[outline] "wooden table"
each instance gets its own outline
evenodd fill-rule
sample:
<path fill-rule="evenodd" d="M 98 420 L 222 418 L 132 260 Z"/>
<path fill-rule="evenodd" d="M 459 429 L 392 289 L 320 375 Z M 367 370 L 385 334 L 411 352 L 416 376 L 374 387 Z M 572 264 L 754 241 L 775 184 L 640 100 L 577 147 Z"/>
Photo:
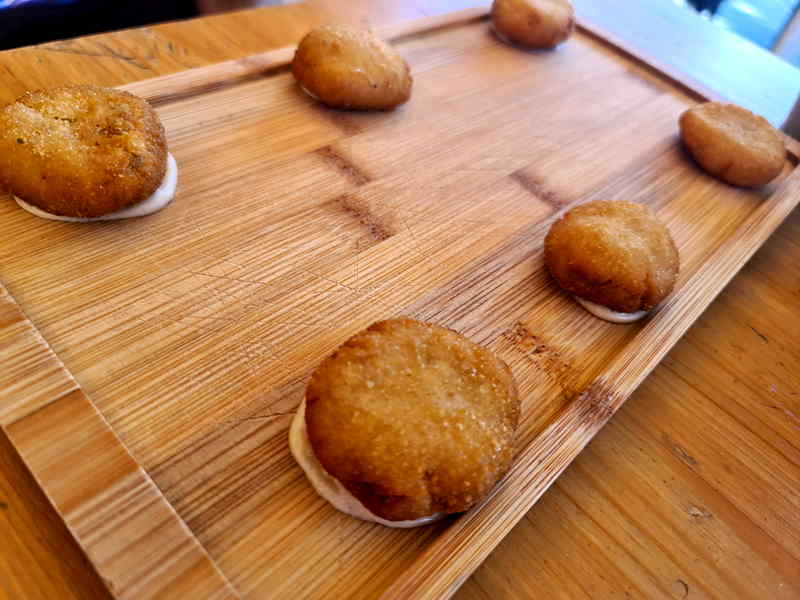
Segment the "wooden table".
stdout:
<path fill-rule="evenodd" d="M 620 411 L 459 592 L 459 598 L 800 598 L 800 250 L 800 212 L 795 211 Z M 267 8 L 68 41 L 0 53 L 0 102 L 10 101 L 26 89 L 80 82 L 114 85 L 262 51 L 296 41 L 311 25 L 331 18 L 374 25 L 460 8 L 473 2 L 439 0 L 354 2 L 323 0 L 314 3 Z M 665 1 L 578 0 L 580 14 L 610 30 L 620 41 L 647 53 L 675 73 L 683 72 L 717 95 L 728 97 L 780 123 L 800 90 L 800 71 Z M 7 439 L 0 434 L 0 599 L 108 598 L 107 592 L 14 453 Z"/>

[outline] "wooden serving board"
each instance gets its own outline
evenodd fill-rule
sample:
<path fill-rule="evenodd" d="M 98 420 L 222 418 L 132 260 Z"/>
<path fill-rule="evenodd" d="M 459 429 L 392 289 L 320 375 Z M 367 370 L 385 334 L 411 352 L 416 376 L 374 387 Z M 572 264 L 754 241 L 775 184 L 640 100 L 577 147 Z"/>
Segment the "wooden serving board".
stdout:
<path fill-rule="evenodd" d="M 300 92 L 285 65 L 291 49 L 126 86 L 156 103 L 180 169 L 178 197 L 167 209 L 147 218 L 79 226 L 36 219 L 5 198 L 0 204 L 0 275 L 8 292 L 0 296 L 0 425 L 114 594 L 121 598 L 443 598 L 452 593 L 543 493 L 800 200 L 795 147 L 780 180 L 759 191 L 734 189 L 700 172 L 676 140 L 677 117 L 699 97 L 584 29 L 556 52 L 523 52 L 500 43 L 488 32 L 484 7 L 387 30 L 411 65 L 416 84 L 410 104 L 389 113 L 338 112 L 322 107 Z M 404 314 L 451 327 L 492 348 L 509 363 L 521 387 L 524 407 L 514 468 L 482 505 L 460 517 L 415 530 L 392 530 L 343 516 L 317 497 L 289 453 L 286 432 L 311 370 L 342 341 L 376 320 Z M 668 225 L 680 249 L 682 268 L 677 290 L 645 322 L 614 326 L 592 317 L 553 284 L 542 264 L 542 240 L 549 226 L 566 208 L 591 199 L 626 199 L 648 204 Z"/>

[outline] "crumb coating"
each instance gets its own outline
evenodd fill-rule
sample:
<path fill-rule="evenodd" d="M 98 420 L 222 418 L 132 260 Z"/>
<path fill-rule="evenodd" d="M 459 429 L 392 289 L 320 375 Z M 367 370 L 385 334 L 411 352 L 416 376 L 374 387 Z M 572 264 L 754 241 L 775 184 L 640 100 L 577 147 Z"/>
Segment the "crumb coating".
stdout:
<path fill-rule="evenodd" d="M 146 199 L 157 189 L 165 174 L 167 149 L 163 126 L 151 106 L 144 100 L 126 92 L 91 86 L 71 86 L 42 91 L 28 92 L 0 110 L 0 182 L 17 197 L 49 213 L 65 216 L 91 218 L 111 213 Z"/>
<path fill-rule="evenodd" d="M 314 372 L 306 392 L 306 419 L 310 443 L 324 468 L 337 479 L 372 512 L 388 520 L 411 520 L 439 513 L 463 512 L 484 497 L 509 467 L 513 456 L 513 440 L 519 417 L 520 404 L 516 386 L 508 366 L 489 350 L 448 329 L 410 319 L 402 318 L 379 322 L 349 339 Z"/>
<path fill-rule="evenodd" d="M 410 98 L 412 80 L 407 63 L 392 47 L 371 32 L 344 26 L 322 26 L 312 30 L 300 41 L 292 63 L 292 72 L 300 84 L 324 103 L 334 108 L 387 110 L 404 103 Z"/>
<path fill-rule="evenodd" d="M 731 184 L 746 187 L 758 187 L 770 182 L 780 174 L 786 161 L 786 150 L 779 133 L 762 117 L 738 105 L 713 102 L 708 102 L 696 106 L 683 113 L 679 122 L 682 140 L 691 154 L 705 171 Z"/>
<path fill-rule="evenodd" d="M 581 205 L 567 212 L 561 219 L 553 224 L 545 239 L 545 261 L 550 272 L 562 288 L 575 295 L 620 312 L 629 313 L 641 310 L 650 310 L 667 296 L 674 286 L 679 268 L 679 254 L 669 231 L 646 207 L 630 202 L 615 202 L 597 201 Z"/>
<path fill-rule="evenodd" d="M 565 41 L 573 32 L 575 28 L 574 10 L 569 0 L 494 0 L 491 12 L 492 23 L 496 31 L 513 43 L 523 47 L 534 49 L 545 49 L 552 48 Z"/>

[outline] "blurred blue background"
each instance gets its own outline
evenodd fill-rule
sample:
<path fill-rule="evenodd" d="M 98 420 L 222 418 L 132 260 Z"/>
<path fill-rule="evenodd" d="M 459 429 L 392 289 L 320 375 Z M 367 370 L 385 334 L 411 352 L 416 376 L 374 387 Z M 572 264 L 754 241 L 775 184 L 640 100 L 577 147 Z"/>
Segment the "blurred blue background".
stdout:
<path fill-rule="evenodd" d="M 775 52 L 788 61 L 800 67 L 800 25 L 790 23 L 800 7 L 800 1 L 796 0 L 672 0 L 677 4 L 693 8 L 717 25 L 732 31 L 767 49 Z"/>

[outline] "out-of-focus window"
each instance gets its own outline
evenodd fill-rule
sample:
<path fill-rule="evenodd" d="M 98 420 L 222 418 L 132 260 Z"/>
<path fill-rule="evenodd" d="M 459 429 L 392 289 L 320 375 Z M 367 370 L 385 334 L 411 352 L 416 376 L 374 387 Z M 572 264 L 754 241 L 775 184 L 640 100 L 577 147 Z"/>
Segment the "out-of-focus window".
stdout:
<path fill-rule="evenodd" d="M 793 18 L 800 8 L 800 0 L 672 0 L 679 4 L 690 6 L 710 19 L 716 24 L 732 31 L 767 49 L 775 51 L 787 46 L 786 39 Z M 782 52 L 783 57 L 800 66 L 800 53 L 795 56 L 787 56 Z"/>

